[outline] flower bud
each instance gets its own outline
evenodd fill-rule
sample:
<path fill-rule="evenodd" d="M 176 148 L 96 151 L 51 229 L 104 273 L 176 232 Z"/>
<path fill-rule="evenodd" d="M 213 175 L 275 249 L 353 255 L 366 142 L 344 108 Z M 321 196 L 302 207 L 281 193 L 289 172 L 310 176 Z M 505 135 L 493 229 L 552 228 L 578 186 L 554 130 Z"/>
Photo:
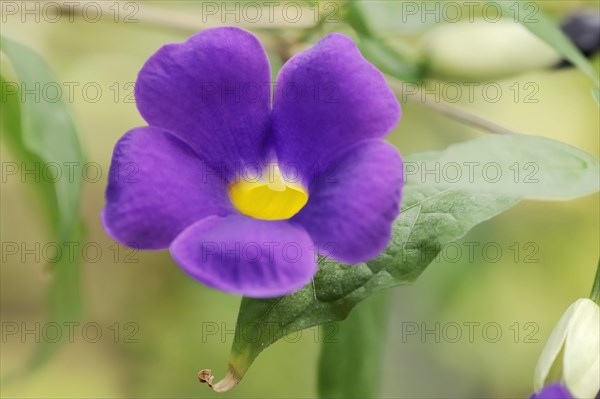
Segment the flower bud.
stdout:
<path fill-rule="evenodd" d="M 600 15 L 597 9 L 584 9 L 576 12 L 569 16 L 561 25 L 561 27 L 566 36 L 570 38 L 574 45 L 587 57 L 591 56 L 600 50 Z"/>
<path fill-rule="evenodd" d="M 432 29 L 425 38 L 422 44 L 422 54 L 427 74 L 435 78 L 467 80 L 489 80 L 498 79 L 532 70 L 551 66 L 559 62 L 561 58 L 556 51 L 517 22 L 502 19 L 494 23 L 481 20 L 471 22 L 467 21 L 442 25 Z"/>
<path fill-rule="evenodd" d="M 600 308 L 593 300 L 586 298 L 582 298 L 570 305 L 553 330 L 539 359 L 534 374 L 534 387 L 537 392 L 545 385 L 555 381 L 563 382 L 575 398 L 595 398 L 600 388 Z"/>

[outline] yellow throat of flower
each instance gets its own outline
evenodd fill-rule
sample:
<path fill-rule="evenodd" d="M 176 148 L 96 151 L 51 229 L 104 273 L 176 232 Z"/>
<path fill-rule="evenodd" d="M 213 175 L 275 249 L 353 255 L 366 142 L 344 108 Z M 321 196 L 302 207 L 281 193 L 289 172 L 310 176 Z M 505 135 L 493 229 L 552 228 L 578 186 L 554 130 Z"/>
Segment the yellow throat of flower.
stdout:
<path fill-rule="evenodd" d="M 271 164 L 267 174 L 258 179 L 239 178 L 229 186 L 229 195 L 232 202 L 239 212 L 248 216 L 259 219 L 270 220 L 279 220 L 291 218 L 302 209 L 308 200 L 308 193 L 300 184 L 286 180 L 278 166 L 275 164 Z"/>

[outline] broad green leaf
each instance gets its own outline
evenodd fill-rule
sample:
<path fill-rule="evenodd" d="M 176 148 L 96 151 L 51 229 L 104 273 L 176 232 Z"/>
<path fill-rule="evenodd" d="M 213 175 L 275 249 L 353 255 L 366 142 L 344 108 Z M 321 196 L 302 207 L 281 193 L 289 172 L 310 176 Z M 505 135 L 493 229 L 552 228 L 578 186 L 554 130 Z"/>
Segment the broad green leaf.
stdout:
<path fill-rule="evenodd" d="M 330 325 L 331 333 L 322 335 L 322 344 L 319 362 L 318 387 L 319 398 L 371 398 L 378 397 L 381 385 L 381 369 L 385 343 L 390 291 L 386 290 L 370 297 L 355 308 L 350 314 L 346 320 Z"/>
<path fill-rule="evenodd" d="M 312 284 L 288 296 L 268 299 L 242 298 L 236 329 L 236 334 L 232 348 L 227 376 L 221 381 L 212 386 L 215 391 L 222 392 L 229 390 L 239 382 L 255 359 L 266 347 L 288 334 L 310 327 L 345 319 L 356 304 L 378 291 L 414 281 L 441 250 L 444 244 L 457 240 L 467 233 L 472 227 L 501 213 L 516 204 L 520 200 L 513 196 L 491 193 L 475 193 L 453 189 L 443 189 L 410 182 L 404 186 L 402 212 L 393 225 L 393 237 L 387 249 L 377 258 L 365 264 L 349 266 L 325 260 L 321 264 Z M 203 381 L 213 382 L 211 370 L 202 370 L 199 375 Z M 242 339 L 248 328 L 252 329 L 252 342 Z"/>
<path fill-rule="evenodd" d="M 45 207 L 48 225 L 57 243 L 81 242 L 83 238 L 83 228 L 79 219 L 79 204 L 81 192 L 81 180 L 76 178 L 84 164 L 84 159 L 80 146 L 77 132 L 67 108 L 64 102 L 45 97 L 43 88 L 47 85 L 57 85 L 58 82 L 43 59 L 30 49 L 4 37 L 0 37 L 1 50 L 10 62 L 17 76 L 17 81 L 10 81 L 7 76 L 0 76 L 2 109 L 1 120 L 2 136 L 8 147 L 19 161 L 30 169 L 35 165 L 57 164 L 62 174 L 69 167 L 72 178 L 62 176 L 53 183 L 44 178 L 31 187 L 39 192 L 37 196 Z M 48 295 L 49 319 L 54 322 L 76 321 L 81 315 L 81 296 L 79 280 L 80 272 L 80 261 L 75 250 L 75 257 L 63 256 L 55 263 L 46 265 L 52 270 L 53 276 Z M 59 347 L 56 343 L 41 343 L 30 360 L 27 371 L 31 371 L 43 365 Z"/>
<path fill-rule="evenodd" d="M 598 159 L 582 150 L 561 142 L 542 137 L 516 134 L 489 135 L 473 140 L 452 145 L 443 151 L 412 155 L 405 158 L 405 172 L 407 180 L 416 180 L 429 186 L 436 186 L 440 188 L 454 188 L 477 192 L 493 192 L 507 194 L 530 199 L 567 199 L 598 192 L 600 180 L 600 168 Z"/>
<path fill-rule="evenodd" d="M 600 86 L 600 78 L 597 72 L 591 64 L 572 42 L 560 29 L 555 22 L 550 19 L 543 11 L 537 10 L 532 16 L 531 2 L 523 0 L 517 0 L 513 1 L 492 1 L 497 4 L 506 16 L 509 16 L 520 22 L 534 34 L 551 46 L 558 52 L 590 77 L 596 86 Z"/>

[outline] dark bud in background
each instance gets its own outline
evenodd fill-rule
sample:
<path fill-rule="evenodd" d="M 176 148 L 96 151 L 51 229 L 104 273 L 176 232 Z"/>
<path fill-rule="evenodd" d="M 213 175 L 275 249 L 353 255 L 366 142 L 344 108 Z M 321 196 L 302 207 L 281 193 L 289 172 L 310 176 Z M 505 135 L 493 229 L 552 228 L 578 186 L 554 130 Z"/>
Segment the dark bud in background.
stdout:
<path fill-rule="evenodd" d="M 600 10 L 594 9 L 578 10 L 562 22 L 561 27 L 563 31 L 572 41 L 575 45 L 585 56 L 589 58 L 600 50 Z M 566 60 L 562 60 L 557 66 L 559 68 L 572 66 L 570 62 Z"/>

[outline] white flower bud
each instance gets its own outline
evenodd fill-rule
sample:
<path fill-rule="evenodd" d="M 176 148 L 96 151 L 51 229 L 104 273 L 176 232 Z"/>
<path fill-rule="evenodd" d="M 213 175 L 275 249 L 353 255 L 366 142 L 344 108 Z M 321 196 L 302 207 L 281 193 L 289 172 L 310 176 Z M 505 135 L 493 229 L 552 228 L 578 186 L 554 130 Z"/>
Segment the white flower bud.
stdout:
<path fill-rule="evenodd" d="M 595 398 L 600 388 L 600 308 L 593 300 L 586 298 L 582 298 L 570 305 L 553 330 L 542 352 L 534 373 L 534 387 L 536 391 L 540 390 L 543 386 L 554 381 L 558 378 L 564 383 L 575 398 Z M 559 370 L 558 376 L 549 376 L 551 370 Z"/>
<path fill-rule="evenodd" d="M 561 58 L 556 51 L 529 31 L 519 23 L 512 20 L 502 19 L 494 23 L 482 20 L 470 22 L 449 23 L 433 28 L 426 37 L 423 44 L 423 59 L 428 72 L 432 76 L 444 79 L 475 80 L 494 80 L 535 69 L 550 67 L 559 62 Z"/>

